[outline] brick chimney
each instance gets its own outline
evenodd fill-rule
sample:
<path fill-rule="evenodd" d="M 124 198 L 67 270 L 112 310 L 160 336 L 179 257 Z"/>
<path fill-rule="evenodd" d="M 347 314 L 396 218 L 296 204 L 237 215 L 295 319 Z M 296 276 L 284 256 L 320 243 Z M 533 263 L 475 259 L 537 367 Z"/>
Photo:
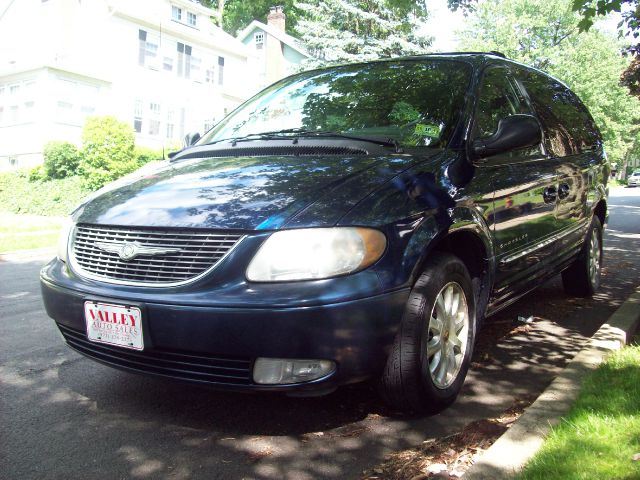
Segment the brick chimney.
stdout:
<path fill-rule="evenodd" d="M 283 10 L 283 6 L 275 6 L 270 8 L 270 12 L 267 17 L 267 24 L 283 32 L 285 31 L 285 24 L 286 16 Z"/>
<path fill-rule="evenodd" d="M 285 75 L 284 46 L 278 38 L 268 34 L 266 37 L 266 77 L 268 83 L 272 83 L 284 77 Z M 285 14 L 282 6 L 271 7 L 270 12 L 267 18 L 267 25 L 283 33 L 285 32 Z"/>

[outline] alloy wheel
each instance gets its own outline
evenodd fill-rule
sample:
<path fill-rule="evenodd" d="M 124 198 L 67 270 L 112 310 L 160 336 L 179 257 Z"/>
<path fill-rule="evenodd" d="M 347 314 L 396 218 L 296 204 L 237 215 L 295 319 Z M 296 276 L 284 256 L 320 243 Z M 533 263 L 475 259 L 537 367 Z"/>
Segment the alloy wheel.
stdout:
<path fill-rule="evenodd" d="M 443 287 L 436 297 L 430 316 L 428 330 L 428 339 L 426 348 L 430 375 L 434 385 L 440 389 L 446 389 L 454 383 L 461 368 L 466 351 L 468 341 L 469 325 L 469 313 L 465 294 L 461 286 L 455 282 L 450 282 Z"/>
<path fill-rule="evenodd" d="M 589 276 L 592 286 L 597 284 L 600 267 L 600 243 L 597 232 L 594 230 L 592 233 L 590 242 L 589 263 Z"/>

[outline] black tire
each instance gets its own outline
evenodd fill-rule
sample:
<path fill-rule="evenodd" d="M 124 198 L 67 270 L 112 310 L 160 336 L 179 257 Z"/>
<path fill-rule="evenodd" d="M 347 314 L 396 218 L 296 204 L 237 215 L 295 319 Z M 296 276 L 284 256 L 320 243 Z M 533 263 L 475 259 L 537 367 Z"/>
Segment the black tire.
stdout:
<path fill-rule="evenodd" d="M 461 389 L 470 363 L 476 331 L 475 297 L 470 276 L 464 264 L 455 256 L 444 253 L 437 253 L 435 257 L 429 260 L 411 292 L 405 308 L 399 332 L 396 337 L 380 383 L 381 394 L 386 403 L 393 408 L 404 412 L 427 413 L 435 413 L 449 406 L 455 400 Z M 442 327 L 440 336 L 434 336 L 433 326 L 430 327 L 432 313 L 437 317 L 447 299 L 443 296 L 437 310 L 435 303 L 438 297 L 449 291 L 453 291 L 452 295 L 464 293 L 464 303 L 457 311 L 466 310 L 468 317 L 466 332 L 462 330 L 450 336 L 453 327 Z M 430 369 L 430 361 L 427 351 L 427 344 L 431 345 L 440 337 L 439 346 L 431 346 L 432 362 L 438 360 L 445 363 L 442 368 L 460 368 L 449 376 L 446 372 L 444 381 L 437 378 L 441 372 L 437 369 L 432 373 Z M 460 346 L 464 337 L 464 351 L 459 347 L 452 347 L 446 355 L 443 350 L 454 341 L 458 341 L 458 333 Z M 454 361 L 453 365 L 445 360 L 453 355 L 462 362 Z M 438 358 L 432 351 L 442 349 Z M 462 297 L 458 295 L 458 305 L 461 305 Z M 449 317 L 442 315 L 443 319 Z"/>
<path fill-rule="evenodd" d="M 603 256 L 602 241 L 602 226 L 598 217 L 594 216 L 588 231 L 582 248 L 578 257 L 571 266 L 562 272 L 562 279 L 565 292 L 571 295 L 581 297 L 590 297 L 597 291 L 600 285 L 600 276 Z"/>

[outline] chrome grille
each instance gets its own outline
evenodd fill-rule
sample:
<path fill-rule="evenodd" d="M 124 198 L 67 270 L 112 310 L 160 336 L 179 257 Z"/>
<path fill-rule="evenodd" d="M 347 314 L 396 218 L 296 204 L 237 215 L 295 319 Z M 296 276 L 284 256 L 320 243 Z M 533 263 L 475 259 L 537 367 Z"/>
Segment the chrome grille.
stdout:
<path fill-rule="evenodd" d="M 82 275 L 92 278 L 118 283 L 163 286 L 185 283 L 202 275 L 215 266 L 238 242 L 242 238 L 241 234 L 216 231 L 212 232 L 200 230 L 143 228 L 122 227 L 79 224 L 75 229 L 72 239 L 71 259 L 73 267 Z M 123 260 L 118 251 L 105 251 L 105 246 L 114 246 L 110 250 L 123 246 L 125 242 L 134 243 L 144 252 L 129 260 Z M 169 252 L 162 252 L 163 248 Z"/>

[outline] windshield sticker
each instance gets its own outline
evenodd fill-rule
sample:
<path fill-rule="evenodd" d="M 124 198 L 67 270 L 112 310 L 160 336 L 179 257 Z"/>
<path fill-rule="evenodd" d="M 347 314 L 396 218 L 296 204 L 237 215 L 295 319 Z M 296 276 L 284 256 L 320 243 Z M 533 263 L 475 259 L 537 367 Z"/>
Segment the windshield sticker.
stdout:
<path fill-rule="evenodd" d="M 438 138 L 440 134 L 440 128 L 438 125 L 430 124 L 426 124 L 418 123 L 415 127 L 414 134 L 421 137 L 425 137 Z"/>

